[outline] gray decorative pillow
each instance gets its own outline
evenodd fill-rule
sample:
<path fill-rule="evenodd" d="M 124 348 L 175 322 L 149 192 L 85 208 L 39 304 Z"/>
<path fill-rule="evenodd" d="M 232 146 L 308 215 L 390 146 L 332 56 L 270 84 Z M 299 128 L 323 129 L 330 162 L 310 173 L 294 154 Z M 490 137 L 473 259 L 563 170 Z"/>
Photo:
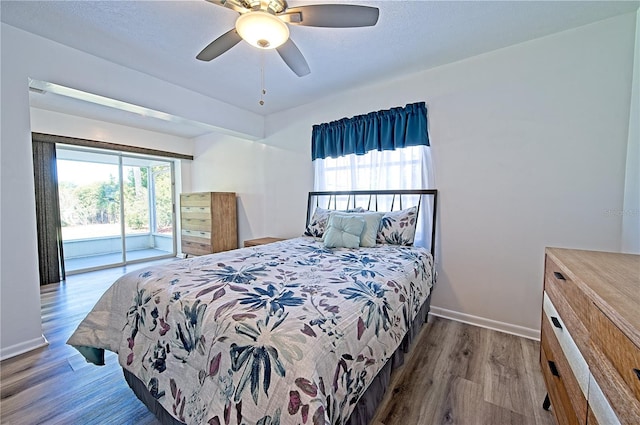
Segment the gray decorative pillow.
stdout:
<path fill-rule="evenodd" d="M 406 245 L 413 245 L 416 230 L 417 218 L 417 207 L 410 208 L 398 211 L 386 212 L 381 220 L 377 236 L 377 243 L 383 244 Z"/>
<path fill-rule="evenodd" d="M 324 246 L 330 248 L 358 248 L 360 244 L 360 239 L 365 223 L 363 216 L 348 214 L 332 213 L 328 221 L 328 225 L 324 237 Z"/>
<path fill-rule="evenodd" d="M 380 223 L 384 213 L 382 212 L 373 212 L 368 211 L 364 212 L 354 212 L 348 213 L 332 212 L 331 217 L 338 215 L 355 217 L 359 217 L 363 219 L 365 224 L 360 237 L 360 246 L 365 247 L 371 247 L 375 246 Z"/>

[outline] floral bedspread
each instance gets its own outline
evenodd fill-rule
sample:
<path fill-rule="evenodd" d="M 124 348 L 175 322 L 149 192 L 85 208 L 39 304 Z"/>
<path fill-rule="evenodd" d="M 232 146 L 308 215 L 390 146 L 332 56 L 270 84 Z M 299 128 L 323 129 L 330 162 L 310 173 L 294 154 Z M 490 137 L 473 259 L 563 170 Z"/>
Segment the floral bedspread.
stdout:
<path fill-rule="evenodd" d="M 343 424 L 371 381 L 399 345 L 411 321 L 430 293 L 432 257 L 425 249 L 393 245 L 355 249 L 327 249 L 313 238 L 303 237 L 272 244 L 172 262 L 132 272 L 119 279 L 103 296 L 67 342 L 87 353 L 87 347 L 117 351 L 120 364 L 144 382 L 152 395 L 178 420 L 191 424 Z"/>

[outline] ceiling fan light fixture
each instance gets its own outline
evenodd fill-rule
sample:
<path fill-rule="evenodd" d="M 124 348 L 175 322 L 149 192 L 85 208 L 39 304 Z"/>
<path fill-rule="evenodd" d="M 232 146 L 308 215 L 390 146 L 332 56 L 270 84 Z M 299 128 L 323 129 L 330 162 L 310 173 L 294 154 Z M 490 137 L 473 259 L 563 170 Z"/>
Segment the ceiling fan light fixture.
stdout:
<path fill-rule="evenodd" d="M 277 17 L 267 12 L 256 10 L 240 15 L 235 24 L 236 30 L 241 37 L 250 44 L 255 47 L 263 49 L 273 49 L 278 47 L 285 43 L 289 37 L 289 29 L 286 23 L 281 20 Z"/>

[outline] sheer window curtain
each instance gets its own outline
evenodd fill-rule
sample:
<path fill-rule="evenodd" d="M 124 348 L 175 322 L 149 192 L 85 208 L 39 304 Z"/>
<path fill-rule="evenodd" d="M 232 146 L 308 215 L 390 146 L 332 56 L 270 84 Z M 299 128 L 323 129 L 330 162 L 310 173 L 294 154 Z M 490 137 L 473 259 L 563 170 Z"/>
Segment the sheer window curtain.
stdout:
<path fill-rule="evenodd" d="M 370 190 L 427 189 L 435 187 L 434 183 L 430 150 L 429 146 L 421 145 L 392 150 L 372 150 L 363 155 L 352 154 L 336 158 L 314 159 L 314 190 Z M 430 197 L 424 197 L 421 203 L 420 220 L 417 226 L 415 245 L 430 248 L 430 220 L 432 208 Z M 380 211 L 390 210 L 391 204 L 391 198 L 381 198 L 378 207 Z M 399 207 L 397 199 L 393 209 L 398 211 Z M 418 199 L 412 199 L 412 206 Z M 402 201 L 410 199 L 404 196 Z"/>

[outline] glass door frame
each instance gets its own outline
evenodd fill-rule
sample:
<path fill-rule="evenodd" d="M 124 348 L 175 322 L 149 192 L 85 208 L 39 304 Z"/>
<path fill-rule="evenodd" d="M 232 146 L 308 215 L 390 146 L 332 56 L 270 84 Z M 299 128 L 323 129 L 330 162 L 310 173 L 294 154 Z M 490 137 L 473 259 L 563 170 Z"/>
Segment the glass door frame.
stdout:
<path fill-rule="evenodd" d="M 175 177 L 176 159 L 165 157 L 124 152 L 106 149 L 86 147 L 56 143 L 56 151 L 64 150 L 108 155 L 118 158 L 119 200 L 121 251 L 121 262 L 112 262 L 102 265 L 72 270 L 65 266 L 65 258 L 60 259 L 66 269 L 66 275 L 70 275 L 138 263 L 163 259 L 177 257 L 177 234 L 178 228 L 177 224 L 176 203 L 177 199 Z M 171 244 L 172 250 L 165 255 L 160 255 L 137 259 L 127 259 L 126 224 L 125 208 L 124 167 L 123 158 L 131 158 L 139 160 L 165 163 L 169 166 L 171 194 L 172 240 Z M 155 186 L 155 179 L 151 170 L 152 165 L 148 165 L 147 178 L 147 200 L 149 211 L 149 231 L 151 238 L 156 229 L 152 225 L 155 220 L 151 219 L 156 215 L 155 195 L 150 193 L 149 186 Z M 151 184 L 150 180 L 154 180 Z"/>

